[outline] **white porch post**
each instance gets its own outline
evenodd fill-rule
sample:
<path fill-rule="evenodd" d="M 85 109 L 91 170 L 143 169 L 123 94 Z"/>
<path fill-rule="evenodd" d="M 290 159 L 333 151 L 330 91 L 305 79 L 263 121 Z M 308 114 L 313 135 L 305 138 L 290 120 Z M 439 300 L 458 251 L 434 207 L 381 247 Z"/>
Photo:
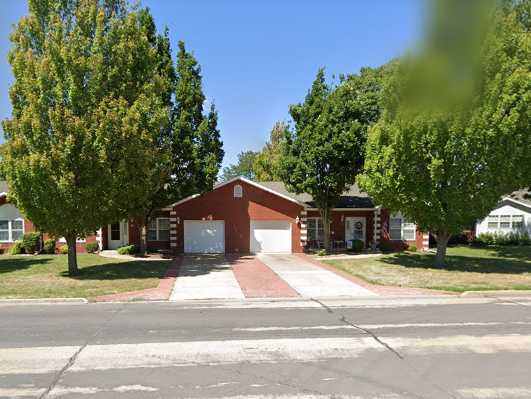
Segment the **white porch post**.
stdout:
<path fill-rule="evenodd" d="M 101 228 L 97 230 L 96 235 L 96 240 L 98 244 L 98 248 L 100 252 L 103 248 L 103 241 L 102 232 L 102 228 Z"/>
<path fill-rule="evenodd" d="M 429 249 L 429 233 L 424 233 L 423 231 L 422 240 L 422 251 L 428 251 Z"/>
<path fill-rule="evenodd" d="M 302 247 L 306 246 L 307 240 L 307 211 L 303 210 L 300 214 L 300 239 L 301 245 Z"/>
<path fill-rule="evenodd" d="M 379 245 L 381 237 L 381 207 L 377 207 L 375 211 L 374 212 L 374 219 L 373 240 L 373 249 L 375 250 L 378 245 Z"/>
<path fill-rule="evenodd" d="M 170 246 L 173 251 L 176 252 L 177 248 L 177 222 L 176 211 L 170 211 Z"/>

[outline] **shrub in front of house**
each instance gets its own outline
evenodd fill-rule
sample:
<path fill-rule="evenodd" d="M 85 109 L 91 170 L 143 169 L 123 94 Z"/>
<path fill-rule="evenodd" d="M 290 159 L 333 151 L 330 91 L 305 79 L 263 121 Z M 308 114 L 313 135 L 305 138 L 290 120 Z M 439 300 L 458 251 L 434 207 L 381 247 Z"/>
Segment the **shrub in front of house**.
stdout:
<path fill-rule="evenodd" d="M 68 245 L 64 244 L 66 245 L 62 245 L 59 249 L 59 253 L 64 255 L 68 254 Z"/>
<path fill-rule="evenodd" d="M 364 248 L 364 242 L 361 240 L 353 240 L 352 243 L 351 247 L 349 250 L 349 251 L 356 252 L 361 252 Z"/>
<path fill-rule="evenodd" d="M 39 250 L 40 244 L 41 234 L 38 232 L 31 232 L 23 234 L 22 243 L 25 253 L 29 254 L 33 254 Z"/>
<path fill-rule="evenodd" d="M 55 254 L 56 244 L 56 240 L 54 239 L 46 239 L 44 243 L 43 252 L 46 254 Z"/>
<path fill-rule="evenodd" d="M 384 253 L 389 253 L 393 251 L 394 249 L 392 245 L 389 241 L 382 241 L 381 243 L 380 241 L 379 247 L 380 251 Z"/>
<path fill-rule="evenodd" d="M 88 253 L 95 253 L 98 251 L 99 247 L 97 242 L 90 242 L 85 244 L 85 248 Z"/>
<path fill-rule="evenodd" d="M 12 255 L 18 255 L 24 253 L 24 249 L 23 245 L 22 240 L 18 240 L 13 243 L 13 244 L 9 249 L 9 254 Z"/>
<path fill-rule="evenodd" d="M 528 233 L 518 233 L 512 232 L 507 234 L 501 233 L 482 233 L 480 234 L 472 240 L 471 244 L 476 247 L 487 246 L 498 246 L 531 245 L 531 239 Z"/>
<path fill-rule="evenodd" d="M 129 246 L 124 246 L 117 249 L 117 253 L 121 255 L 133 255 L 137 253 L 138 251 L 137 247 L 134 245 L 127 245 Z"/>
<path fill-rule="evenodd" d="M 469 239 L 467 235 L 465 234 L 454 234 L 456 235 L 452 235 L 449 240 L 448 243 L 449 246 L 456 245 L 465 245 L 469 244 Z"/>
<path fill-rule="evenodd" d="M 470 244 L 472 247 L 481 248 L 485 247 L 486 245 L 484 241 L 478 237 L 474 237 L 470 242 Z"/>
<path fill-rule="evenodd" d="M 327 255 L 327 251 L 324 249 L 319 249 L 321 250 L 317 251 L 317 255 L 320 256 L 325 256 Z"/>
<path fill-rule="evenodd" d="M 414 245 L 409 245 L 407 249 L 410 252 L 417 252 L 417 247 Z"/>

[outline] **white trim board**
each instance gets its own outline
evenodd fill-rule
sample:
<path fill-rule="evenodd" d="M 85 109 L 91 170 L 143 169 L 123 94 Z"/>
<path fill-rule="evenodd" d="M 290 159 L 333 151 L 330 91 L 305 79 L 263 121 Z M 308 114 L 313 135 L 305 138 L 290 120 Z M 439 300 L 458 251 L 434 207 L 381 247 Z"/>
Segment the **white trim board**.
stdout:
<path fill-rule="evenodd" d="M 258 188 L 282 198 L 295 203 L 305 208 L 305 204 L 295 199 L 283 194 L 273 190 L 258 183 L 243 177 L 236 177 L 225 182 L 219 183 L 213 187 L 212 191 L 216 190 L 224 186 L 232 183 L 236 181 L 241 181 L 250 185 Z M 202 194 L 194 194 L 185 198 L 171 205 L 172 208 L 183 203 L 199 197 Z"/>

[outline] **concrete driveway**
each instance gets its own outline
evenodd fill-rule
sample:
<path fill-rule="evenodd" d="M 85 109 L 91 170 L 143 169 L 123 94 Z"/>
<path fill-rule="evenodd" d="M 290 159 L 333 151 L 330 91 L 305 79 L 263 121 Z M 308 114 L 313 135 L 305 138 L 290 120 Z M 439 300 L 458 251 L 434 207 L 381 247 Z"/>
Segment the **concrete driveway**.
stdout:
<path fill-rule="evenodd" d="M 299 257 L 289 254 L 262 254 L 257 257 L 284 280 L 303 297 L 313 298 L 326 297 L 362 297 L 375 296 L 376 294 L 332 272 L 315 265 Z"/>
<path fill-rule="evenodd" d="M 224 255 L 189 255 L 184 257 L 170 299 L 172 301 L 182 300 L 217 299 L 244 299 L 244 295 L 230 265 Z"/>
<path fill-rule="evenodd" d="M 299 297 L 308 298 L 343 297 L 368 297 L 376 294 L 330 271 L 313 264 L 300 257 L 288 254 L 265 254 L 263 255 L 233 258 L 222 255 L 189 255 L 184 257 L 170 299 L 172 301 L 218 299 L 273 298 Z"/>

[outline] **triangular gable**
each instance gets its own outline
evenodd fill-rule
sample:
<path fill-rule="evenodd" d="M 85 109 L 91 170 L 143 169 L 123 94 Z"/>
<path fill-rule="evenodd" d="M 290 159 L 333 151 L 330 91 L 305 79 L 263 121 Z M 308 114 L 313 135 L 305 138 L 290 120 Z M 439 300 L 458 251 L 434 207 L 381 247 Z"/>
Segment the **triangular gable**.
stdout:
<path fill-rule="evenodd" d="M 215 185 L 211 191 L 214 191 L 229 184 L 240 181 L 260 189 L 287 200 L 295 203 L 303 207 L 307 205 L 293 198 L 262 185 L 249 179 L 242 177 L 236 177 L 225 182 L 219 183 Z M 202 194 L 195 194 L 178 201 L 170 206 L 174 207 L 176 206 L 194 199 L 200 196 Z"/>

